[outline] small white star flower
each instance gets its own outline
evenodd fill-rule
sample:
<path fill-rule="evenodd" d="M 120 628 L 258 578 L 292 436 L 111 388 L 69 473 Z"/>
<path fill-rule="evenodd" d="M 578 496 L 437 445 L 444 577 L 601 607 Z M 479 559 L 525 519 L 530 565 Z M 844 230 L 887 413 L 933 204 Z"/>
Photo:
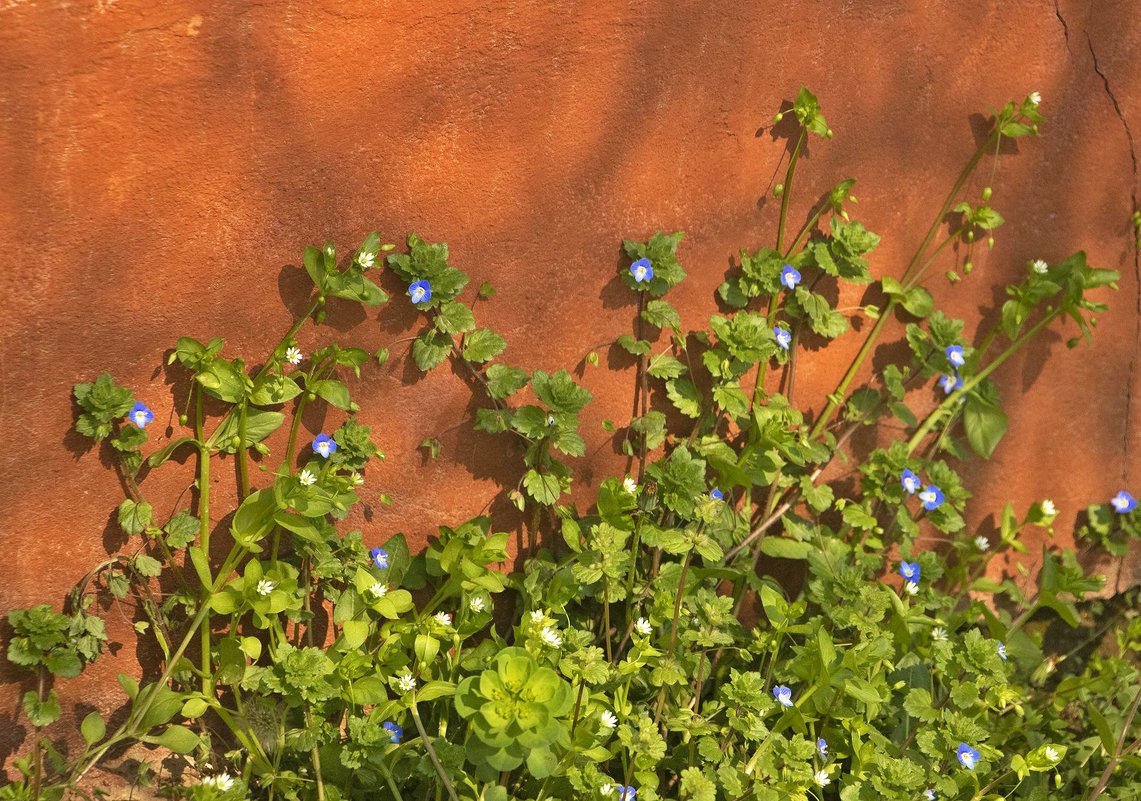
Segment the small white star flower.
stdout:
<path fill-rule="evenodd" d="M 224 792 L 228 791 L 234 787 L 235 781 L 228 773 L 223 773 L 213 776 L 207 777 L 201 781 L 202 786 L 212 787 Z"/>
<path fill-rule="evenodd" d="M 632 494 L 636 492 L 638 488 L 636 481 L 631 477 L 627 476 L 623 482 L 623 486 L 626 492 Z"/>
<path fill-rule="evenodd" d="M 417 685 L 416 679 L 409 673 L 404 673 L 398 680 L 398 686 L 401 691 L 408 692 L 413 690 Z"/>
<path fill-rule="evenodd" d="M 297 365 L 302 361 L 303 355 L 299 348 L 295 347 L 289 347 L 285 353 L 285 357 L 288 362 L 293 365 Z"/>
<path fill-rule="evenodd" d="M 256 591 L 259 595 L 267 596 L 276 588 L 276 583 L 267 579 L 261 579 L 256 586 Z"/>
<path fill-rule="evenodd" d="M 378 599 L 383 597 L 388 593 L 388 589 L 387 585 L 381 582 L 375 582 L 369 589 L 369 593 Z"/>
<path fill-rule="evenodd" d="M 829 784 L 831 780 L 826 771 L 822 769 L 815 774 L 814 779 L 818 786 L 823 787 Z"/>
<path fill-rule="evenodd" d="M 919 587 L 917 583 L 913 581 L 907 581 L 904 585 L 904 589 L 907 594 L 911 596 L 916 596 L 919 590 Z"/>
<path fill-rule="evenodd" d="M 452 625 L 452 616 L 448 613 L 442 611 L 435 614 L 434 617 L 435 622 L 442 626 L 447 627 Z"/>
<path fill-rule="evenodd" d="M 613 785 L 609 783 L 605 783 L 600 788 L 600 793 L 604 796 L 608 795 L 612 793 L 614 789 Z"/>
<path fill-rule="evenodd" d="M 365 481 L 364 477 L 358 472 L 354 472 L 350 474 L 350 480 L 353 486 L 360 486 L 364 485 Z"/>
<path fill-rule="evenodd" d="M 532 622 L 536 624 L 540 624 L 544 622 L 546 618 L 546 613 L 542 610 L 533 610 L 530 616 Z"/>
<path fill-rule="evenodd" d="M 483 598 L 478 596 L 470 598 L 468 606 L 471 611 L 477 613 L 483 612 L 485 608 L 485 602 Z"/>
<path fill-rule="evenodd" d="M 1041 96 L 1038 91 L 1034 91 L 1029 94 L 1028 99 L 1032 105 L 1037 106 L 1041 103 Z"/>
<path fill-rule="evenodd" d="M 1039 504 L 1043 514 L 1049 517 L 1053 517 L 1057 515 L 1057 511 L 1055 505 L 1052 500 L 1046 499 Z"/>
<path fill-rule="evenodd" d="M 612 730 L 617 727 L 618 721 L 617 716 L 612 712 L 606 709 L 600 716 L 600 720 L 602 731 L 608 730 Z"/>
<path fill-rule="evenodd" d="M 936 794 L 934 790 L 929 788 L 924 791 L 923 795 L 926 801 L 935 801 L 936 797 Z"/>
<path fill-rule="evenodd" d="M 308 469 L 304 469 L 298 476 L 299 483 L 303 486 L 311 486 L 316 483 L 317 479 L 315 475 Z"/>
<path fill-rule="evenodd" d="M 982 553 L 990 549 L 990 543 L 987 537 L 980 535 L 974 539 L 974 543 L 977 549 Z"/>
<path fill-rule="evenodd" d="M 553 648 L 559 648 L 562 644 L 562 639 L 556 629 L 548 626 L 543 629 L 540 636 L 546 645 Z"/>
<path fill-rule="evenodd" d="M 356 261 L 365 269 L 371 269 L 375 263 L 375 254 L 370 252 L 364 251 L 359 254 Z"/>
<path fill-rule="evenodd" d="M 936 627 L 932 629 L 931 635 L 933 640 L 936 641 L 944 642 L 948 640 L 948 634 L 945 628 L 941 627 Z"/>
<path fill-rule="evenodd" d="M 639 617 L 635 623 L 634 628 L 637 633 L 644 636 L 648 635 L 653 631 L 650 623 L 645 617 Z"/>
<path fill-rule="evenodd" d="M 1044 754 L 1049 761 L 1054 762 L 1059 762 L 1060 756 L 1057 750 L 1051 746 L 1047 746 L 1044 750 Z"/>
<path fill-rule="evenodd" d="M 1048 263 L 1041 259 L 1037 259 L 1032 262 L 1031 267 L 1033 271 L 1037 274 L 1043 275 L 1047 273 L 1048 269 Z"/>

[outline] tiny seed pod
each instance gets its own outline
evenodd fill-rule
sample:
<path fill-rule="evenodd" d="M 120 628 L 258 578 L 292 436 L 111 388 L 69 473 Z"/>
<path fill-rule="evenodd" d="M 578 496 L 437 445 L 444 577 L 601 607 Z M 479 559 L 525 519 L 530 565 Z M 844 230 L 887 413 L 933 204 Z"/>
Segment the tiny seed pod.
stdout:
<path fill-rule="evenodd" d="M 833 137 L 833 133 L 832 129 L 828 128 L 826 131 L 825 137 L 830 139 Z"/>
<path fill-rule="evenodd" d="M 779 124 L 783 119 L 784 114 L 779 112 L 773 116 L 773 124 Z"/>
<path fill-rule="evenodd" d="M 325 319 L 326 313 L 323 308 L 316 313 L 315 318 L 315 322 L 319 324 L 323 323 Z"/>
<path fill-rule="evenodd" d="M 989 201 L 992 196 L 992 189 L 989 185 L 982 190 L 982 199 L 985 201 Z"/>
<path fill-rule="evenodd" d="M 784 188 L 783 183 L 779 183 L 774 186 L 773 191 L 774 197 L 779 197 L 783 194 Z"/>
<path fill-rule="evenodd" d="M 231 439 L 231 447 L 237 449 L 241 444 L 241 439 L 239 435 L 234 435 Z"/>
<path fill-rule="evenodd" d="M 957 272 L 953 270 L 948 270 L 945 274 L 947 279 L 951 284 L 956 283 L 961 279 Z"/>
<path fill-rule="evenodd" d="M 307 401 L 311 402 L 315 401 L 317 397 L 315 392 L 309 391 L 307 394 Z"/>
<path fill-rule="evenodd" d="M 965 275 L 970 275 L 973 270 L 973 263 L 970 261 L 965 261 L 962 268 Z"/>
<path fill-rule="evenodd" d="M 969 230 L 966 234 L 966 240 L 969 242 L 974 242 L 975 238 L 975 233 L 973 230 Z"/>
<path fill-rule="evenodd" d="M 187 414 L 180 414 L 178 418 L 179 424 L 184 426 L 187 425 L 188 419 Z"/>
<path fill-rule="evenodd" d="M 317 302 L 320 304 L 325 304 L 326 300 L 326 296 L 322 293 L 320 293 L 317 298 Z"/>
<path fill-rule="evenodd" d="M 989 236 L 987 241 L 988 249 L 993 249 L 995 244 L 995 240 L 993 236 Z"/>

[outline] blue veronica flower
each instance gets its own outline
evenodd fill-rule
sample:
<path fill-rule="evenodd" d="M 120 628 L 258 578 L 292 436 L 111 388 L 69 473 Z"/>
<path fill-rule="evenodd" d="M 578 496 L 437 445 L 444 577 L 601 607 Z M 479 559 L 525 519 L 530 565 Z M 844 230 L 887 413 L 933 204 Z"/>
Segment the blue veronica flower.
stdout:
<path fill-rule="evenodd" d="M 938 382 L 944 393 L 949 395 L 950 393 L 963 387 L 964 383 L 962 378 L 957 371 L 953 371 L 953 373 L 941 376 Z"/>
<path fill-rule="evenodd" d="M 923 504 L 924 509 L 930 511 L 939 507 L 944 502 L 945 498 L 944 494 L 938 486 L 934 485 L 929 485 L 918 493 L 918 497 Z"/>
<path fill-rule="evenodd" d="M 724 495 L 720 489 L 715 488 L 710 491 L 710 497 L 715 500 L 721 501 L 724 499 Z"/>
<path fill-rule="evenodd" d="M 965 365 L 965 359 L 962 346 L 956 345 L 946 347 L 946 355 L 951 364 L 956 368 L 961 367 Z"/>
<path fill-rule="evenodd" d="M 633 786 L 628 786 L 618 785 L 616 789 L 618 793 L 618 801 L 635 801 L 636 791 Z"/>
<path fill-rule="evenodd" d="M 936 797 L 936 794 L 934 790 L 929 788 L 923 792 L 923 796 L 926 801 L 935 801 Z"/>
<path fill-rule="evenodd" d="M 332 438 L 322 433 L 317 436 L 312 444 L 312 450 L 319 455 L 327 459 L 334 452 L 338 449 L 338 445 Z"/>
<path fill-rule="evenodd" d="M 420 304 L 429 302 L 432 297 L 432 293 L 430 284 L 428 280 L 419 280 L 409 284 L 408 294 L 413 304 Z"/>
<path fill-rule="evenodd" d="M 390 741 L 395 744 L 400 743 L 404 731 L 402 727 L 390 721 L 386 721 L 381 727 L 390 733 Z"/>
<path fill-rule="evenodd" d="M 630 267 L 630 272 L 636 283 L 643 283 L 651 281 L 654 277 L 654 271 L 652 267 L 651 262 L 648 258 L 641 258 L 632 263 Z"/>
<path fill-rule="evenodd" d="M 920 478 L 912 471 L 908 469 L 904 469 L 901 475 L 901 484 L 904 490 L 909 494 L 913 494 L 919 490 L 922 484 Z"/>
<path fill-rule="evenodd" d="M 776 339 L 778 346 L 785 350 L 789 350 L 791 343 L 791 332 L 779 326 L 773 327 L 773 333 Z"/>
<path fill-rule="evenodd" d="M 957 758 L 961 765 L 969 770 L 974 770 L 981 756 L 979 752 L 965 743 L 960 743 L 956 752 Z"/>
<path fill-rule="evenodd" d="M 780 283 L 791 291 L 800 283 L 802 277 L 800 272 L 787 263 L 782 270 L 780 278 Z"/>
<path fill-rule="evenodd" d="M 1131 494 L 1124 490 L 1120 490 L 1110 501 L 1116 513 L 1122 514 L 1130 512 L 1137 507 L 1138 502 Z"/>
<path fill-rule="evenodd" d="M 387 553 L 384 549 L 378 548 L 374 548 L 370 550 L 370 555 L 375 566 L 380 569 L 385 569 L 389 567 L 389 558 Z"/>
<path fill-rule="evenodd" d="M 921 570 L 920 565 L 916 562 L 901 561 L 899 573 L 905 580 L 915 582 L 920 581 Z"/>
<path fill-rule="evenodd" d="M 997 652 L 1000 657 L 1003 661 L 1007 661 L 1006 645 L 1000 641 L 997 646 Z"/>
<path fill-rule="evenodd" d="M 781 685 L 773 688 L 773 694 L 776 699 L 782 706 L 791 707 L 794 705 L 792 699 L 792 692 L 790 688 L 783 685 Z"/>
<path fill-rule="evenodd" d="M 827 741 L 823 738 L 818 738 L 816 745 L 817 745 L 817 750 L 819 754 L 822 758 L 827 759 L 828 753 L 827 755 L 828 748 Z"/>
<path fill-rule="evenodd" d="M 129 419 L 139 428 L 144 428 L 155 418 L 153 413 L 143 402 L 136 402 L 128 414 Z"/>

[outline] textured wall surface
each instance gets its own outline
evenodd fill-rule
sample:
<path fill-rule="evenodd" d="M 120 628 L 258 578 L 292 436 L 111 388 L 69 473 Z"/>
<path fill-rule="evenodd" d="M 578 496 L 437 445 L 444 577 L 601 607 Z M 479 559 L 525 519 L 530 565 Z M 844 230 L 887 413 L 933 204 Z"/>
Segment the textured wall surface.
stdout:
<path fill-rule="evenodd" d="M 1046 336 L 1009 363 L 998 378 L 1012 420 L 994 460 L 968 466 L 970 525 L 981 526 L 1006 502 L 1053 498 L 1059 508 L 1058 539 L 1066 541 L 1079 510 L 1128 486 L 1139 496 L 1138 265 L 1129 222 L 1138 189 L 1130 127 L 1141 132 L 1141 18 L 1133 2 L 880 0 L 551 2 L 547 0 L 212 3 L 189 0 L 0 1 L 0 276 L 6 307 L 0 328 L 0 517 L 4 548 L 0 608 L 54 602 L 118 541 L 109 517 L 121 497 L 117 479 L 72 434 L 71 385 L 109 370 L 157 412 L 151 435 L 170 436 L 178 380 L 158 367 L 178 335 L 226 337 L 228 355 L 257 360 L 304 306 L 308 281 L 297 267 L 303 246 L 331 239 L 347 250 L 372 228 L 396 243 L 409 231 L 450 243 L 455 264 L 499 290 L 476 314 L 508 338 L 507 362 L 535 370 L 575 366 L 594 348 L 604 357 L 582 380 L 597 396 L 584 419 L 588 455 L 578 462 L 587 483 L 625 469 L 601 420 L 628 420 L 633 376 L 606 345 L 629 328 L 633 308 L 615 280 L 621 238 L 684 229 L 681 259 L 692 276 L 672 297 L 695 328 L 716 308 L 713 294 L 737 248 L 772 244 L 778 212 L 768 195 L 786 144 L 767 135 L 771 114 L 803 84 L 815 90 L 836 138 L 812 144 L 798 175 L 793 214 L 842 177 L 858 177 L 859 218 L 885 238 L 873 261 L 874 275 L 899 274 L 976 140 L 970 116 L 1038 89 L 1047 121 L 1038 140 L 1022 139 L 999 164 L 994 201 L 1008 221 L 968 282 L 930 281 L 939 303 L 972 326 L 995 308 L 994 285 L 1020 275 L 1029 259 L 1059 260 L 1078 249 L 1123 275 L 1091 348 L 1065 349 L 1066 334 Z M 420 543 L 435 527 L 480 513 L 518 474 L 518 454 L 496 439 L 470 433 L 472 394 L 459 375 L 443 369 L 423 379 L 397 358 L 355 384 L 363 414 L 389 459 L 369 474 L 369 509 L 354 521 L 372 544 L 399 530 Z M 328 330 L 305 328 L 307 350 L 330 334 L 372 350 L 407 335 L 419 322 L 390 275 L 382 283 L 396 298 L 377 314 L 331 306 Z M 60 691 L 106 711 L 119 703 L 113 672 L 138 670 L 129 610 L 111 610 L 110 632 L 124 647 Z M 802 361 L 801 398 L 829 392 L 860 339 L 852 335 Z M 0 666 L 0 755 L 21 742 L 15 677 Z M 146 484 L 161 516 L 173 510 L 189 473 L 173 467 Z M 431 435 L 442 441 L 442 458 L 426 464 L 416 445 Z M 518 524 L 500 503 L 497 527 Z M 313 433 L 338 421 L 305 418 Z"/>

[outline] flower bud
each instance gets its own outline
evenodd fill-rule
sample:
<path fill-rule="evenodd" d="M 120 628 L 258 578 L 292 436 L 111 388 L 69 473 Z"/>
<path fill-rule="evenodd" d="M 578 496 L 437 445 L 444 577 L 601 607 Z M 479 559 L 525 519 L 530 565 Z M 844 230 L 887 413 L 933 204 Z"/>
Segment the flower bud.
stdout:
<path fill-rule="evenodd" d="M 232 447 L 236 449 L 240 447 L 241 443 L 241 439 L 239 435 L 234 435 L 231 439 L 230 443 Z"/>
<path fill-rule="evenodd" d="M 973 230 L 969 230 L 966 234 L 966 240 L 969 242 L 974 242 L 975 238 L 975 233 Z"/>
<path fill-rule="evenodd" d="M 178 420 L 179 420 L 179 424 L 184 426 L 187 425 L 188 419 L 187 415 L 184 413 L 179 415 Z"/>
<path fill-rule="evenodd" d="M 773 120 L 773 124 L 779 124 L 783 119 L 783 113 L 778 112 L 778 113 L 774 115 Z"/>
<path fill-rule="evenodd" d="M 945 274 L 948 281 L 953 284 L 961 280 L 957 272 L 953 270 L 948 270 Z"/>
<path fill-rule="evenodd" d="M 993 236 L 989 236 L 987 241 L 988 249 L 993 249 L 995 244 L 995 240 Z"/>
<path fill-rule="evenodd" d="M 973 263 L 970 261 L 965 261 L 962 267 L 964 275 L 970 275 L 973 270 Z"/>
<path fill-rule="evenodd" d="M 783 194 L 784 188 L 783 183 L 779 183 L 774 186 L 773 191 L 774 197 L 779 197 Z"/>
<path fill-rule="evenodd" d="M 985 201 L 989 201 L 992 196 L 992 189 L 989 185 L 982 190 L 982 199 Z"/>
<path fill-rule="evenodd" d="M 316 313 L 315 318 L 315 322 L 319 324 L 323 323 L 325 319 L 326 313 L 323 308 Z"/>

